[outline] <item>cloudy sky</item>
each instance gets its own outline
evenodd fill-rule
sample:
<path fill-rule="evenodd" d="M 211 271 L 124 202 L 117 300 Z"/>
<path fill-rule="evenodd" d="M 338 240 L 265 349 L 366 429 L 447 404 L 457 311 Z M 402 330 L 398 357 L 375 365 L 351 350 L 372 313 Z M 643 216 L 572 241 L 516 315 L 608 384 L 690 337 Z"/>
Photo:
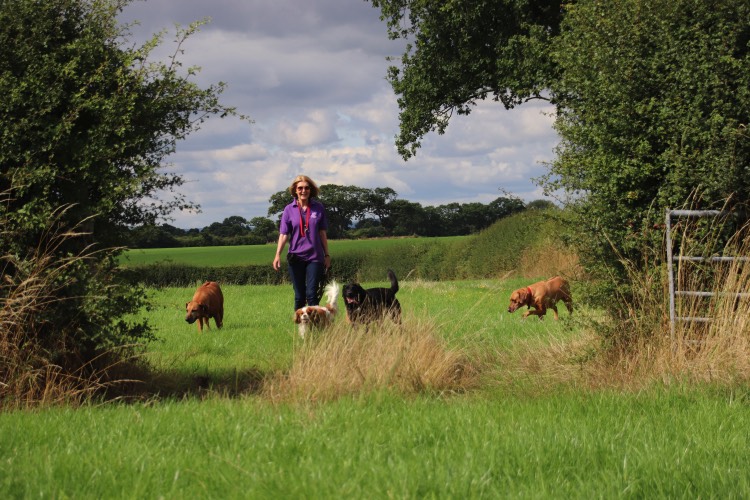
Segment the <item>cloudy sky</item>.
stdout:
<path fill-rule="evenodd" d="M 485 204 L 509 192 L 526 201 L 544 198 L 532 179 L 546 172 L 543 162 L 551 160 L 557 140 L 548 105 L 532 102 L 510 112 L 494 101 L 482 103 L 468 116 L 454 117 L 445 135 L 429 134 L 415 157 L 405 162 L 396 152 L 393 139 L 398 132 L 398 109 L 395 96 L 385 78 L 389 57 L 402 55 L 402 42 L 389 40 L 378 10 L 363 0 L 136 0 L 121 14 L 121 21 L 139 20 L 131 39 L 136 42 L 164 29 L 168 31 L 159 53 L 173 52 L 174 27 L 209 17 L 210 22 L 188 40 L 182 60 L 185 67 L 196 65 L 202 69 L 195 81 L 204 86 L 222 81 L 228 85 L 222 101 L 254 119 L 252 125 L 236 119 L 212 118 L 178 147 L 168 170 L 179 173 L 187 181 L 180 191 L 202 208 L 201 213 L 174 213 L 172 224 L 182 228 L 200 228 L 234 215 L 250 218 L 267 215 L 269 196 L 287 187 L 296 174 L 306 174 L 319 184 L 354 185 L 367 188 L 391 187 L 400 198 L 427 206 L 478 201 Z"/>

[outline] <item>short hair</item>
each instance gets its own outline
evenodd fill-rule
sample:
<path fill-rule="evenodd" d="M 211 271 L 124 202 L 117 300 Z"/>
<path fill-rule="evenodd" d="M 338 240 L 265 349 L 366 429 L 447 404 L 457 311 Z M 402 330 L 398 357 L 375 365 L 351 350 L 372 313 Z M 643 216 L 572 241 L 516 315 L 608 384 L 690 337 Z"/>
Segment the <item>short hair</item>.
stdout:
<path fill-rule="evenodd" d="M 307 176 L 303 175 L 298 175 L 293 181 L 289 188 L 289 191 L 293 198 L 297 198 L 296 188 L 298 183 L 303 181 L 307 183 L 310 187 L 310 198 L 314 197 L 317 198 L 319 194 L 319 189 L 315 182 Z"/>

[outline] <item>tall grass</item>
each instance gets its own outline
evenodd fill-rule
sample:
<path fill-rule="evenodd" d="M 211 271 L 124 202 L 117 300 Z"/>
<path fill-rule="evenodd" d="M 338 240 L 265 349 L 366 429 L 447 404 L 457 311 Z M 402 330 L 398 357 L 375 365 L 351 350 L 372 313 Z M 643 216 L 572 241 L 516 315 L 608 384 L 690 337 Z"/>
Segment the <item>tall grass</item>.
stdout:
<path fill-rule="evenodd" d="M 750 262 L 739 259 L 725 263 L 714 263 L 709 275 L 712 279 L 707 287 L 705 276 L 690 269 L 680 269 L 679 284 L 687 289 L 712 292 L 712 296 L 707 299 L 695 298 L 684 302 L 678 310 L 679 316 L 700 317 L 706 318 L 709 322 L 683 321 L 676 323 L 672 349 L 671 366 L 673 371 L 690 373 L 691 378 L 699 380 L 714 380 L 725 382 L 750 380 Z M 750 227 L 746 226 L 736 233 L 725 247 L 722 254 L 726 256 L 750 257 L 750 242 L 747 238 L 750 233 Z"/>
<path fill-rule="evenodd" d="M 315 401 L 333 400 L 347 395 L 390 390 L 407 395 L 426 393 L 464 392 L 475 385 L 479 367 L 465 350 L 450 346 L 439 334 L 433 322 L 408 316 L 400 325 L 388 322 L 370 325 L 366 331 L 364 327 L 354 328 L 341 322 L 306 343 L 296 355 L 291 368 L 281 376 L 269 382 L 264 389 L 264 394 L 274 400 Z"/>
<path fill-rule="evenodd" d="M 381 393 L 346 398 L 324 405 L 266 405 L 253 398 L 193 398 L 144 404 L 89 406 L 77 409 L 56 408 L 35 412 L 0 412 L 0 498 L 566 498 L 746 498 L 750 493 L 747 391 L 730 394 L 673 388 L 633 393 L 566 391 L 541 395 L 494 393 L 459 398 L 405 397 Z"/>
<path fill-rule="evenodd" d="M 152 368 L 151 378 L 141 385 L 142 397 L 218 394 L 231 397 L 252 394 L 276 401 L 328 401 L 346 396 L 386 390 L 405 395 L 461 393 L 486 386 L 488 377 L 506 377 L 519 372 L 509 367 L 515 358 L 505 357 L 500 371 L 496 371 L 499 359 L 519 341 L 529 353 L 556 339 L 563 345 L 565 339 L 576 335 L 575 328 L 564 312 L 561 321 L 529 321 L 507 313 L 507 299 L 512 289 L 521 286 L 524 280 L 494 281 L 431 282 L 403 279 L 398 296 L 404 311 L 402 327 L 385 322 L 381 328 L 357 329 L 347 324 L 342 310 L 333 328 L 314 332 L 309 341 L 301 342 L 292 319 L 292 287 L 262 285 L 245 286 L 227 285 L 222 287 L 225 298 L 224 329 L 199 332 L 184 321 L 184 305 L 195 288 L 165 288 L 152 291 L 153 308 L 143 314 L 150 317 L 159 339 L 150 346 L 144 358 Z M 386 282 L 363 282 L 363 286 L 384 286 Z"/>
<path fill-rule="evenodd" d="M 72 370 L 55 361 L 55 346 L 43 346 L 44 328 L 48 311 L 64 302 L 65 296 L 59 292 L 65 287 L 66 271 L 86 261 L 94 252 L 89 248 L 60 260 L 56 256 L 57 250 L 70 240 L 82 236 L 77 227 L 67 230 L 59 223 L 67 209 L 62 207 L 51 219 L 45 234 L 40 239 L 40 244 L 25 258 L 10 254 L 0 256 L 2 279 L 0 283 L 0 406 L 8 408 L 24 407 L 57 403 L 77 403 L 87 399 L 94 392 L 102 387 L 105 372 L 93 368 L 93 363 L 87 363 Z M 69 340 L 63 331 L 58 342 L 63 345 Z"/>
<path fill-rule="evenodd" d="M 630 299 L 626 304 L 628 313 L 619 324 L 599 325 L 600 332 L 604 332 L 605 343 L 599 357 L 594 357 L 588 367 L 618 386 L 637 388 L 657 381 L 666 383 L 707 382 L 732 385 L 750 382 L 750 263 L 738 259 L 729 263 L 699 262 L 678 258 L 710 255 L 750 256 L 750 242 L 748 238 L 748 225 L 742 228 L 717 251 L 717 245 L 726 229 L 725 221 L 717 220 L 710 225 L 704 220 L 682 223 L 677 239 L 680 243 L 675 260 L 674 279 L 678 290 L 709 292 L 710 296 L 675 297 L 676 317 L 673 332 L 669 314 L 669 291 L 666 267 L 642 269 L 626 263 L 632 287 Z M 701 321 L 682 320 L 678 318 L 705 318 Z"/>

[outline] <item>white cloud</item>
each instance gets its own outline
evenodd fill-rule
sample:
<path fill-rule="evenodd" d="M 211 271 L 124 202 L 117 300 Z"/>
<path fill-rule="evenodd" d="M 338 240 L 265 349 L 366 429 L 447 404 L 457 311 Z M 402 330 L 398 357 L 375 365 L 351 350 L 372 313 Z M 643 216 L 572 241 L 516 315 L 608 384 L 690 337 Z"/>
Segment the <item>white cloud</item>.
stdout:
<path fill-rule="evenodd" d="M 543 197 L 541 190 L 530 181 L 545 171 L 540 162 L 551 161 L 557 138 L 552 126 L 551 107 L 542 102 L 531 102 L 508 112 L 497 102 L 480 102 L 469 116 L 454 116 L 445 135 L 427 134 L 415 157 L 406 162 L 398 155 L 393 141 L 399 130 L 397 101 L 385 79 L 389 56 L 400 56 L 402 43 L 389 41 L 378 11 L 367 2 L 346 0 L 212 0 L 150 0 L 129 5 L 122 19 L 141 19 L 142 25 L 133 34 L 144 40 L 147 34 L 207 17 L 213 19 L 185 44 L 184 66 L 201 66 L 196 82 L 204 86 L 222 81 L 228 84 L 223 100 L 254 120 L 251 125 L 234 118 L 208 120 L 201 129 L 179 145 L 167 170 L 182 174 L 187 182 L 180 191 L 202 206 L 202 214 L 177 213 L 174 224 L 183 227 L 202 227 L 235 214 L 248 218 L 266 215 L 270 195 L 286 188 L 296 174 L 305 173 L 318 182 L 369 187 L 391 187 L 404 199 L 432 206 L 455 202 L 488 202 L 509 191 L 529 201 Z M 175 48 L 164 46 L 158 52 L 165 57 Z"/>
<path fill-rule="evenodd" d="M 277 139 L 277 143 L 282 147 L 297 148 L 308 147 L 318 145 L 325 145 L 329 143 L 335 142 L 339 139 L 336 130 L 336 124 L 337 118 L 331 111 L 315 110 L 308 113 L 308 114 L 301 122 L 295 122 L 285 119 L 278 124 L 274 135 Z"/>

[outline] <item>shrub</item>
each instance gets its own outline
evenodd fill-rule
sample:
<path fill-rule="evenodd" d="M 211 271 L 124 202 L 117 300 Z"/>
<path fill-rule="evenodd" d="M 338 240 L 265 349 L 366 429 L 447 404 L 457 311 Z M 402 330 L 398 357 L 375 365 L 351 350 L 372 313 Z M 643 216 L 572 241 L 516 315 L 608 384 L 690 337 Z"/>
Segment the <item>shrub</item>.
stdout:
<path fill-rule="evenodd" d="M 87 233 L 64 229 L 62 210 L 55 213 L 39 246 L 25 255 L 3 254 L 0 259 L 4 280 L 0 283 L 0 405 L 8 407 L 82 401 L 113 382 L 114 367 L 137 352 L 153 336 L 145 322 L 128 321 L 121 319 L 145 306 L 143 290 L 121 284 L 111 251 L 96 251 L 91 246 L 78 253 L 61 256 L 59 250 L 72 239 L 86 237 Z M 3 236 L 10 237 L 6 229 Z"/>
<path fill-rule="evenodd" d="M 730 262 L 699 262 L 679 257 L 710 256 L 750 256 L 750 226 L 741 227 L 726 244 L 722 244 L 728 220 L 683 221 L 676 231 L 674 279 L 677 289 L 710 294 L 677 296 L 675 300 L 675 316 L 683 318 L 706 318 L 706 321 L 675 321 L 673 333 L 670 321 L 670 298 L 667 269 L 665 264 L 653 265 L 654 259 L 635 265 L 623 259 L 623 266 L 628 272 L 630 286 L 621 292 L 615 291 L 609 300 L 620 302 L 620 316 L 606 318 L 595 327 L 602 341 L 599 359 L 604 371 L 611 373 L 613 365 L 617 367 L 618 375 L 628 383 L 640 385 L 650 380 L 745 383 L 750 379 L 750 308 L 750 264 L 740 259 Z M 642 256 L 665 252 L 665 247 L 645 249 Z"/>

